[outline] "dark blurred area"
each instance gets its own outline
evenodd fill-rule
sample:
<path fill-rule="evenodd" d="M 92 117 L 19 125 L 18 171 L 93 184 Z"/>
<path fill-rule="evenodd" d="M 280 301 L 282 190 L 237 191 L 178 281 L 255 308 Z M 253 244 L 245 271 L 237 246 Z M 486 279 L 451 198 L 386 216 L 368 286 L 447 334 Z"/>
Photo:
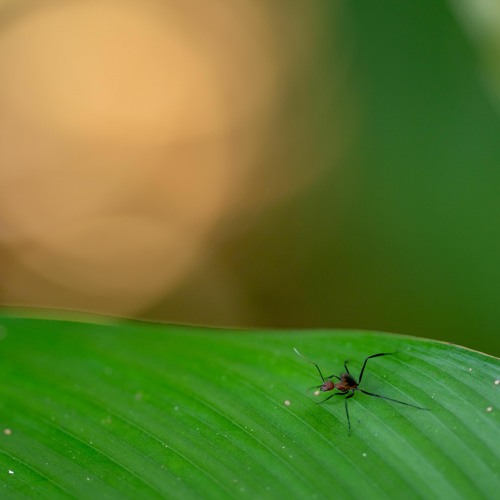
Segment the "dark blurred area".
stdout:
<path fill-rule="evenodd" d="M 500 44 L 500 9 L 485 2 L 442 1 L 232 2 L 102 0 L 98 1 L 0 2 L 0 297 L 2 304 L 78 310 L 164 321 L 226 326 L 308 328 L 357 328 L 397 332 L 453 342 L 496 355 L 500 354 Z"/>

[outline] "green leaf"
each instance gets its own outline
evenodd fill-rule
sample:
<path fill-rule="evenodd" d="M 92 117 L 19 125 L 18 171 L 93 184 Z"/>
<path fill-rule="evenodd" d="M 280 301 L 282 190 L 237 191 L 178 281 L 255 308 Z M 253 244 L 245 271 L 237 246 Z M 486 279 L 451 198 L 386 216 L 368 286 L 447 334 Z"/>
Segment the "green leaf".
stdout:
<path fill-rule="evenodd" d="M 84 322 L 14 317 L 5 312 L 0 319 L 0 497 L 5 498 L 41 497 L 118 498 L 219 498 L 224 497 L 281 498 L 291 497 L 372 498 L 496 498 L 500 487 L 500 363 L 497 359 L 453 345 L 381 333 L 344 331 L 286 331 L 256 332 L 184 327 L 98 319 Z M 358 393 L 348 401 L 353 433 L 348 433 L 343 398 L 333 398 L 321 406 L 310 387 L 321 383 L 317 369 L 293 352 L 294 347 L 320 365 L 324 375 L 340 374 L 347 358 L 351 373 L 357 377 L 364 358 L 374 353 L 397 351 L 395 355 L 369 359 L 362 384 L 365 390 L 428 408 L 427 412 Z"/>

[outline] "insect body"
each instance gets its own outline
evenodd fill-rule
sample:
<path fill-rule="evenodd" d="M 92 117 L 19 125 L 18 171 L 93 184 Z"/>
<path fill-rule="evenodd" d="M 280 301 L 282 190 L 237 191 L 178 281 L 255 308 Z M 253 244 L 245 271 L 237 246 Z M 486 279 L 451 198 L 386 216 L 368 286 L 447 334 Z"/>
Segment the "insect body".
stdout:
<path fill-rule="evenodd" d="M 344 362 L 344 366 L 345 372 L 339 376 L 335 375 L 331 375 L 325 378 L 322 373 L 318 365 L 304 356 L 294 347 L 295 352 L 307 361 L 315 366 L 323 382 L 321 385 L 317 386 L 322 392 L 326 392 L 334 390 L 340 391 L 332 394 L 318 403 L 321 404 L 335 396 L 346 396 L 345 400 L 345 408 L 348 424 L 349 432 L 351 432 L 351 426 L 347 400 L 353 397 L 356 391 L 359 391 L 370 396 L 380 398 L 422 410 L 428 410 L 428 409 L 381 395 L 369 392 L 359 387 L 361 383 L 366 365 L 369 359 L 377 357 L 396 354 L 394 353 L 380 353 L 369 356 L 365 359 L 362 367 L 358 381 L 351 375 L 347 367 L 348 360 Z M 336 383 L 334 379 L 338 381 Z"/>

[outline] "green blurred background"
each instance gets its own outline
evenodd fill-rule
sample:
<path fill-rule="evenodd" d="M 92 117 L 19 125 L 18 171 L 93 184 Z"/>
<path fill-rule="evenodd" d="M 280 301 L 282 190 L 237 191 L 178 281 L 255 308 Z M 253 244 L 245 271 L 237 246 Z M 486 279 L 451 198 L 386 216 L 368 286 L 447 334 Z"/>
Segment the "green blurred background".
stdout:
<path fill-rule="evenodd" d="M 277 61 L 284 61 L 280 78 L 269 78 L 272 100 L 261 100 L 274 112 L 253 122 L 247 117 L 232 128 L 228 138 L 237 159 L 253 147 L 252 174 L 245 177 L 243 190 L 232 190 L 235 198 L 251 201 L 226 205 L 210 226 L 201 250 L 173 285 L 159 286 L 145 300 L 128 302 L 122 309 L 119 290 L 133 290 L 141 276 L 153 276 L 177 265 L 166 252 L 154 264 L 157 271 L 141 270 L 106 293 L 117 301 L 86 300 L 95 292 L 88 289 L 67 302 L 69 283 L 53 284 L 49 275 L 24 264 L 24 249 L 6 239 L 2 256 L 4 269 L 30 268 L 30 274 L 19 270 L 24 286 L 11 293 L 18 274 L 3 282 L 3 304 L 12 305 L 61 307 L 165 321 L 227 326 L 307 328 L 357 328 L 398 332 L 453 342 L 496 355 L 500 355 L 500 88 L 497 81 L 499 58 L 500 8 L 484 9 L 487 2 L 433 1 L 412 2 L 360 0 L 325 2 L 260 2 L 257 20 L 278 38 L 271 51 Z M 257 37 L 244 31 L 249 17 L 234 15 L 235 32 L 242 31 L 251 47 Z M 141 204 L 113 205 L 114 212 L 141 213 Z M 257 146 L 248 145 L 250 122 L 261 132 Z M 242 103 L 253 85 L 246 76 L 240 86 Z M 149 244 L 130 253 L 132 263 L 152 248 Z M 111 250 L 99 272 L 116 264 Z M 188 185 L 185 200 L 193 207 L 200 193 L 190 194 Z M 126 258 L 115 270 L 120 275 L 131 267 Z M 142 238 L 131 228 L 126 241 Z M 250 2 L 238 2 L 238 8 L 249 8 Z M 258 63 L 248 76 L 260 73 Z M 220 20 L 227 15 L 221 2 Z M 101 232 L 96 247 L 107 238 Z M 39 294 L 27 293 L 37 287 Z"/>
<path fill-rule="evenodd" d="M 249 325 L 285 327 L 346 327 L 398 332 L 455 342 L 493 354 L 500 355 L 500 123 L 498 102 L 488 84 L 480 50 L 493 50 L 475 45 L 450 2 L 348 1 L 334 2 L 329 21 L 335 33 L 324 38 L 324 44 L 333 43 L 335 56 L 322 60 L 323 72 L 338 72 L 339 55 L 346 68 L 340 87 L 334 90 L 335 100 L 325 99 L 323 111 L 313 134 L 327 138 L 346 122 L 351 133 L 340 158 L 304 196 L 276 209 L 214 255 L 212 265 L 222 265 L 244 290 L 245 299 L 251 302 L 254 313 Z M 175 299 L 162 304 L 174 314 L 199 283 L 196 279 Z M 341 93 L 349 93 L 350 106 L 343 105 Z M 317 106 L 316 95 L 310 95 L 311 106 Z M 317 162 L 317 151 L 308 152 Z M 353 113 L 356 123 L 352 131 Z"/>

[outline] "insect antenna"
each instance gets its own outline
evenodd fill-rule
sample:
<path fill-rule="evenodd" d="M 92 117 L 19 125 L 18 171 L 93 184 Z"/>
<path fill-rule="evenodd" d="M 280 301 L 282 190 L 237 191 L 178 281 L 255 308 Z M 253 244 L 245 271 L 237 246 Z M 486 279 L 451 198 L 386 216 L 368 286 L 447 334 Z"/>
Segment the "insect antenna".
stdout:
<path fill-rule="evenodd" d="M 303 355 L 294 347 L 294 351 L 297 352 L 295 353 L 310 363 L 314 365 L 317 369 L 323 382 L 325 382 L 325 379 L 318 365 L 314 362 L 310 360 Z"/>

